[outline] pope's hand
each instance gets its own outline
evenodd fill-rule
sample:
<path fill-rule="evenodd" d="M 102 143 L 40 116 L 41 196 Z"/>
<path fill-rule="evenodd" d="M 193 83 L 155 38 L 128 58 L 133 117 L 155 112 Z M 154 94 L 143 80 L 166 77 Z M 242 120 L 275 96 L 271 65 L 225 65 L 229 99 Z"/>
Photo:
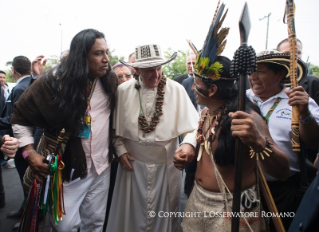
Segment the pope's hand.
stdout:
<path fill-rule="evenodd" d="M 122 167 L 123 168 L 128 171 L 134 172 L 132 171 L 134 171 L 132 165 L 131 167 L 130 161 L 134 161 L 134 158 L 128 153 L 124 153 L 126 154 L 121 155 L 119 158 L 120 163 Z"/>
<path fill-rule="evenodd" d="M 193 146 L 185 143 L 186 144 L 183 144 L 175 151 L 174 160 L 173 159 L 174 164 L 177 169 L 182 170 L 184 169 L 186 164 L 192 162 L 195 156 L 195 150 Z"/>

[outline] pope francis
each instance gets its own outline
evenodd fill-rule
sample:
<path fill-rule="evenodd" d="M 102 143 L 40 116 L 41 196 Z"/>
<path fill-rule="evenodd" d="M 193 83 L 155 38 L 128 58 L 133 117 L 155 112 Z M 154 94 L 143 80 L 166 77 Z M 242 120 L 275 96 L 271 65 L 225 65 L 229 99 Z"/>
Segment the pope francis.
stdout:
<path fill-rule="evenodd" d="M 174 167 L 173 158 L 176 152 L 181 153 L 185 160 L 185 164 L 193 159 L 196 144 L 195 135 L 199 116 L 192 104 L 183 86 L 167 78 L 163 74 L 161 67 L 176 58 L 176 52 L 167 60 L 162 58 L 159 46 L 153 44 L 137 47 L 135 51 L 136 59 L 135 63 L 120 62 L 128 66 L 134 67 L 139 78 L 128 81 L 119 86 L 117 90 L 117 104 L 115 114 L 114 126 L 116 137 L 114 142 L 121 166 L 118 168 L 116 180 L 107 228 L 107 232 L 152 231 L 164 231 L 169 232 L 178 231 L 178 218 L 174 212 L 179 212 L 179 204 L 181 171 Z M 179 145 L 178 136 L 183 136 L 183 143 Z"/>

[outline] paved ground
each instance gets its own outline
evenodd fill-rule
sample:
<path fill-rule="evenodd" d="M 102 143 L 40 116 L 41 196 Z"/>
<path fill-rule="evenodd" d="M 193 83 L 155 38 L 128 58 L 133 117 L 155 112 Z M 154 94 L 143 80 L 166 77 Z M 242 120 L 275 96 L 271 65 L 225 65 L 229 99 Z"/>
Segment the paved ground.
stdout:
<path fill-rule="evenodd" d="M 19 209 L 22 203 L 22 196 L 23 198 L 22 188 L 17 171 L 14 167 L 13 169 L 2 169 L 3 182 L 5 190 L 6 204 L 4 208 L 0 208 L 0 232 L 11 232 L 13 227 L 15 223 L 20 221 L 17 219 L 7 219 L 6 216 L 8 212 L 14 211 Z M 183 212 L 184 210 L 187 199 L 186 195 L 181 190 L 181 196 L 180 211 Z M 50 232 L 50 228 L 46 223 L 44 232 Z M 39 227 L 39 231 L 42 231 L 42 223 Z M 182 181 L 182 186 L 184 186 L 184 181 Z M 180 227 L 180 232 L 183 230 Z M 184 174 L 183 177 L 184 180 Z"/>
<path fill-rule="evenodd" d="M 11 169 L 6 169 L 2 168 L 2 174 L 5 191 L 6 204 L 4 208 L 0 208 L 0 231 L 3 232 L 11 232 L 14 225 L 15 224 L 20 221 L 18 220 L 20 219 L 7 219 L 6 217 L 7 213 L 14 211 L 19 209 L 22 203 L 23 195 L 22 188 L 18 174 L 17 170 L 15 168 Z M 46 224 L 44 232 L 49 232 L 50 230 L 49 226 L 47 225 Z M 39 228 L 43 229 L 42 228 L 42 222 Z"/>

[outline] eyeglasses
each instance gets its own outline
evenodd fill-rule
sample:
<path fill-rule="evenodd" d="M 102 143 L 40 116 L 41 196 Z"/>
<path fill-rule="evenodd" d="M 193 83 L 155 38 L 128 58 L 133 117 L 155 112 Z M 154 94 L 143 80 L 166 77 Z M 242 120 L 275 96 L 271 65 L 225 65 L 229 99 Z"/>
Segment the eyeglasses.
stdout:
<path fill-rule="evenodd" d="M 124 76 L 127 80 L 128 79 L 132 78 L 132 74 L 129 74 L 125 75 L 118 75 L 117 77 L 120 79 L 124 78 Z"/>

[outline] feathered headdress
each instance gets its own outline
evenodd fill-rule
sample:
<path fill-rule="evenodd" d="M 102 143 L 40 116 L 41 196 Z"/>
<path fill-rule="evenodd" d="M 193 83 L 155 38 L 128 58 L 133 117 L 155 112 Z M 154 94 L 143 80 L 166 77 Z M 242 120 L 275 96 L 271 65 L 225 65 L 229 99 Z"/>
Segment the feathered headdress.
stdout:
<path fill-rule="evenodd" d="M 223 13 L 225 6 L 226 5 L 222 3 L 220 7 L 220 0 L 219 1 L 213 19 L 204 44 L 202 49 L 197 58 L 195 66 L 195 75 L 196 75 L 202 78 L 209 79 L 213 80 L 213 81 L 221 79 L 221 74 L 223 71 L 223 65 L 215 60 L 219 56 L 223 51 L 227 42 L 226 38 L 229 32 L 229 28 L 221 28 L 223 22 L 227 14 L 228 8 L 224 14 Z"/>

